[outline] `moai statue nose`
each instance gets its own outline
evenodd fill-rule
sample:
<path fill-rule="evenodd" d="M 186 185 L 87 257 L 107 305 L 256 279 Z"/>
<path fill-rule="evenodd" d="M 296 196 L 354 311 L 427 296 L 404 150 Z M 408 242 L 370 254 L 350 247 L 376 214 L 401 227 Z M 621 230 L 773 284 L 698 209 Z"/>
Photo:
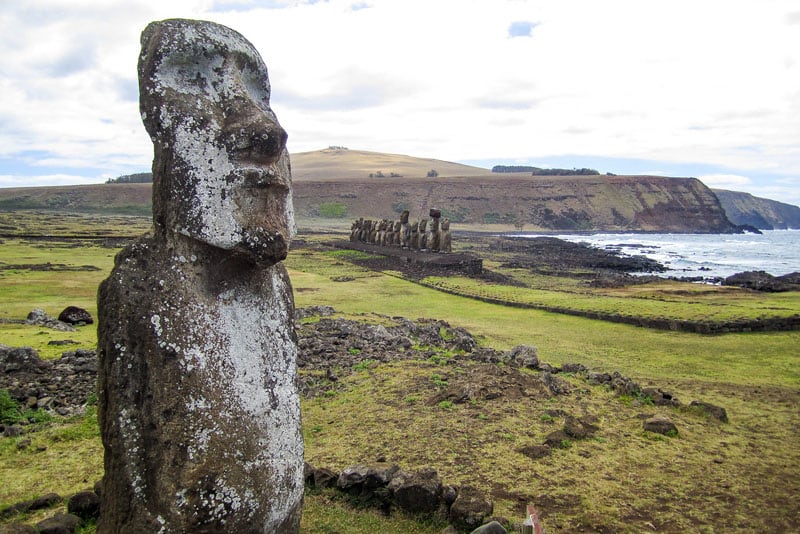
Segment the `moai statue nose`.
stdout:
<path fill-rule="evenodd" d="M 230 115 L 226 118 L 223 130 L 223 141 L 231 158 L 241 162 L 247 162 L 265 165 L 271 164 L 280 156 L 286 145 L 287 134 L 272 114 L 256 106 L 242 104 Z M 265 121 L 264 114 L 269 115 Z"/>

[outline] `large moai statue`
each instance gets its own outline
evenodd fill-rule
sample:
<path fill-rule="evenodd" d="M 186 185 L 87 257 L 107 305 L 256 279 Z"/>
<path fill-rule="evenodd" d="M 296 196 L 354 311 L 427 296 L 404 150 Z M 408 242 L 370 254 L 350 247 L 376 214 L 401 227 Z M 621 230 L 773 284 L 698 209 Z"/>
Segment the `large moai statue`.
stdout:
<path fill-rule="evenodd" d="M 296 338 L 294 333 L 292 288 L 283 264 L 294 229 L 289 157 L 285 147 L 286 136 L 269 105 L 270 89 L 266 67 L 254 47 L 237 32 L 215 23 L 185 20 L 169 20 L 151 23 L 143 32 L 139 63 L 140 113 L 154 145 L 153 184 L 154 231 L 117 254 L 114 270 L 99 288 L 99 416 L 105 454 L 101 514 L 97 533 L 297 532 L 303 496 L 303 448 L 296 377 Z"/>

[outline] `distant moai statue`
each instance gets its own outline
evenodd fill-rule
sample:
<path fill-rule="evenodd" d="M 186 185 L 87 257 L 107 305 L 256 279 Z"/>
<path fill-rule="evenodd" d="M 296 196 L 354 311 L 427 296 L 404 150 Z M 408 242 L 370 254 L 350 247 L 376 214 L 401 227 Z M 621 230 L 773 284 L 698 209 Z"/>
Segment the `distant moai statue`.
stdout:
<path fill-rule="evenodd" d="M 360 218 L 352 222 L 351 228 L 350 241 L 353 242 L 359 241 L 359 236 L 361 229 L 362 224 L 363 226 L 363 218 Z"/>
<path fill-rule="evenodd" d="M 431 209 L 429 213 L 431 220 L 431 226 L 429 231 L 428 244 L 428 249 L 434 252 L 439 252 L 441 239 L 439 224 L 440 224 L 441 212 L 439 209 Z"/>
<path fill-rule="evenodd" d="M 418 230 L 419 234 L 419 243 L 418 250 L 425 250 L 428 248 L 427 241 L 428 238 L 426 230 L 427 224 L 427 219 L 423 219 L 419 221 L 419 226 Z"/>
<path fill-rule="evenodd" d="M 449 218 L 443 218 L 441 222 L 441 232 L 440 251 L 443 252 L 448 253 L 452 252 L 452 235 L 450 229 L 450 222 Z"/>
<path fill-rule="evenodd" d="M 411 229 L 409 223 L 409 210 L 403 210 L 400 217 L 400 225 L 399 242 L 399 246 L 403 248 L 408 248 L 410 244 L 411 233 Z"/>
<path fill-rule="evenodd" d="M 415 221 L 410 227 L 410 233 L 409 248 L 413 250 L 419 250 L 419 222 Z"/>
<path fill-rule="evenodd" d="M 401 221 L 394 221 L 394 228 L 392 234 L 391 246 L 396 247 L 400 247 L 401 237 Z"/>
<path fill-rule="evenodd" d="M 294 231 L 290 168 L 285 134 L 269 105 L 270 89 L 266 67 L 254 47 L 239 33 L 215 23 L 177 19 L 151 23 L 142 34 L 139 64 L 140 112 L 154 146 L 153 177 L 154 231 L 118 253 L 113 271 L 98 289 L 98 392 L 100 429 L 105 451 L 99 533 L 214 532 L 298 532 L 303 498 L 303 446 L 298 393 L 292 287 L 283 263 Z"/>

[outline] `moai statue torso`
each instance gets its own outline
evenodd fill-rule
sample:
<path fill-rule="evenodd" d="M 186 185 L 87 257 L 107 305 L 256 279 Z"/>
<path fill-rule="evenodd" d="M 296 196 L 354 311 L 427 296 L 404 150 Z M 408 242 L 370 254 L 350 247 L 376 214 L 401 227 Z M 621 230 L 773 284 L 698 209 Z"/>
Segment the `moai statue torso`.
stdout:
<path fill-rule="evenodd" d="M 409 222 L 409 211 L 404 209 L 401 215 L 400 222 L 399 241 L 398 245 L 404 248 L 408 248 L 410 243 L 411 232 Z"/>
<path fill-rule="evenodd" d="M 269 106 L 270 89 L 265 65 L 252 45 L 234 30 L 207 21 L 169 20 L 150 24 L 143 33 L 139 67 L 141 116 L 154 144 L 153 185 L 154 232 L 118 253 L 112 274 L 101 284 L 98 295 L 98 399 L 105 468 L 98 533 L 123 532 L 297 532 L 303 500 L 303 448 L 297 380 L 292 288 L 283 264 L 294 229 L 287 137 Z"/>
<path fill-rule="evenodd" d="M 419 234 L 419 250 L 425 250 L 428 248 L 427 243 L 427 234 L 426 230 L 427 224 L 427 219 L 423 219 L 419 222 L 419 226 L 418 230 Z"/>
<path fill-rule="evenodd" d="M 448 253 L 452 252 L 452 237 L 450 229 L 450 220 L 447 218 L 443 218 L 441 224 L 441 230 L 440 251 L 443 252 Z"/>
<path fill-rule="evenodd" d="M 419 222 L 415 221 L 410 227 L 410 238 L 409 245 L 412 250 L 419 250 Z"/>

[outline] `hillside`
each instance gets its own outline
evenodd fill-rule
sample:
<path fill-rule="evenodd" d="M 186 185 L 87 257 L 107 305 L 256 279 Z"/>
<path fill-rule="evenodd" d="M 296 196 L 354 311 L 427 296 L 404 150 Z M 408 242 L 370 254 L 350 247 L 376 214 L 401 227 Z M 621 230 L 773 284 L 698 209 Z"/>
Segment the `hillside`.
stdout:
<path fill-rule="evenodd" d="M 370 174 L 376 175 L 380 173 L 387 177 L 393 173 L 405 179 L 424 179 L 432 169 L 437 172 L 439 177 L 466 176 L 480 176 L 492 173 L 487 169 L 434 159 L 413 157 L 402 155 L 356 150 L 331 148 L 322 150 L 291 154 L 293 180 L 296 182 L 362 179 L 368 178 Z"/>
<path fill-rule="evenodd" d="M 409 209 L 412 219 L 426 216 L 430 208 L 438 208 L 456 224 L 491 225 L 498 231 L 518 230 L 563 232 L 580 231 L 726 232 L 734 230 L 714 193 L 697 179 L 650 176 L 532 176 L 527 173 L 492 173 L 486 169 L 439 160 L 338 148 L 292 154 L 295 208 L 300 224 L 309 219 L 338 220 L 341 227 L 356 218 L 397 218 L 404 209 Z M 0 209 L 49 209 L 139 215 L 149 215 L 151 207 L 151 184 L 118 184 L 0 189 Z M 776 215 L 761 215 L 777 229 L 794 223 L 775 223 L 780 213 L 773 202 L 748 196 L 757 214 L 768 208 Z M 435 179 L 427 175 L 436 170 Z"/>
<path fill-rule="evenodd" d="M 736 225 L 750 225 L 760 229 L 770 230 L 775 229 L 795 229 L 800 228 L 800 207 L 768 199 L 756 197 L 748 193 L 714 189 L 714 190 L 729 219 Z"/>

